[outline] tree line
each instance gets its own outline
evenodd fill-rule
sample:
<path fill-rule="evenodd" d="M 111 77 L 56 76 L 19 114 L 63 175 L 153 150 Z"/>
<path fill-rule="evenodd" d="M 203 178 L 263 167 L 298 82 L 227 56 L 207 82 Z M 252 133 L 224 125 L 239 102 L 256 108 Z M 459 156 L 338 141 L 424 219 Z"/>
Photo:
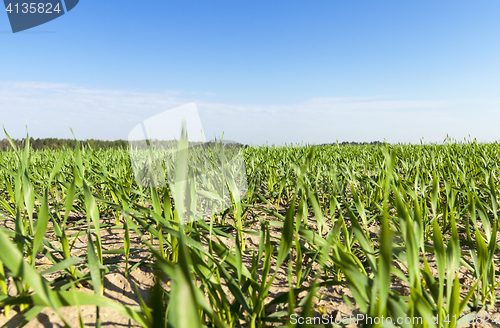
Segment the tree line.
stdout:
<path fill-rule="evenodd" d="M 52 150 L 57 149 L 74 149 L 76 146 L 76 139 L 65 139 L 51 138 L 35 139 L 31 137 L 30 140 L 30 147 L 35 150 L 43 150 L 48 149 Z M 101 149 L 117 148 L 124 149 L 128 149 L 128 141 L 123 139 L 113 141 L 92 139 L 79 141 L 81 146 L 86 146 L 96 150 Z M 383 143 L 379 141 L 367 142 L 349 142 L 345 141 L 337 144 L 342 145 L 382 145 Z M 6 138 L 0 141 L 0 151 L 6 151 L 13 148 L 10 143 Z M 26 138 L 22 139 L 12 139 L 17 148 L 24 148 Z M 329 144 L 323 144 L 320 146 L 335 145 L 338 143 L 333 143 Z M 235 143 L 246 148 L 249 146 Z M 194 146 L 197 143 L 193 143 Z"/>
<path fill-rule="evenodd" d="M 76 146 L 76 139 L 68 139 L 48 138 L 38 139 L 30 138 L 29 141 L 31 148 L 35 150 L 54 149 L 74 149 Z M 118 148 L 127 149 L 128 145 L 128 140 L 118 140 L 112 141 L 92 139 L 86 140 L 80 141 L 80 145 L 85 146 L 91 147 L 93 149 L 99 149 Z M 0 151 L 5 151 L 13 148 L 7 138 L 0 141 Z M 19 148 L 24 148 L 26 138 L 22 139 L 13 139 L 13 143 Z"/>

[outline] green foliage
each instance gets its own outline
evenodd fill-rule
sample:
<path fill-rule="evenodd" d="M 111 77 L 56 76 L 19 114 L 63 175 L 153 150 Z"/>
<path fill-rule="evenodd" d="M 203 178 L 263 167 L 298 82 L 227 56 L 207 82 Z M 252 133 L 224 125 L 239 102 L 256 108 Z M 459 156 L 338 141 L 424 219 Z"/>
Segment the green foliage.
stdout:
<path fill-rule="evenodd" d="M 197 221 L 186 220 L 186 216 L 192 215 L 191 200 L 197 197 L 193 188 L 186 183 L 175 189 L 137 186 L 128 153 L 120 148 L 101 149 L 89 143 L 69 142 L 56 150 L 31 150 L 36 141 L 22 143 L 6 138 L 12 150 L 0 153 L 0 217 L 8 223 L 0 229 L 0 303 L 7 317 L 12 306 L 17 306 L 29 320 L 45 307 L 57 308 L 67 305 L 108 307 L 145 327 L 262 327 L 280 323 L 293 326 L 288 319 L 291 314 L 316 315 L 315 297 L 320 287 L 349 286 L 357 312 L 372 317 L 423 317 L 423 323 L 401 324 L 406 327 L 456 327 L 451 317 L 459 317 L 465 310 L 478 311 L 497 303 L 498 282 L 496 263 L 498 259 L 498 144 L 394 145 L 381 144 L 352 146 L 328 145 L 319 146 L 253 147 L 243 149 L 248 179 L 248 194 L 242 198 L 238 193 L 235 178 L 227 180 L 231 208 Z M 142 249 L 150 252 L 154 262 L 156 280 L 149 300 L 141 300 L 138 307 L 119 304 L 105 297 L 102 289 L 104 275 L 123 265 L 127 275 L 141 263 L 131 265 L 131 254 L 139 249 L 131 247 L 131 234 L 141 237 Z M 110 250 L 102 250 L 101 230 L 110 228 L 124 233 L 123 243 Z M 288 274 L 289 290 L 277 295 L 270 292 L 280 267 Z M 88 237 L 87 254 L 75 258 L 71 253 L 73 244 L 80 235 Z M 71 210 L 87 216 L 80 223 L 81 234 L 68 234 Z M 40 272 L 36 267 L 36 258 L 43 255 L 52 262 L 51 267 Z M 474 278 L 470 285 L 460 285 L 459 274 L 467 270 Z M 57 287 L 42 276 L 54 272 L 62 274 Z M 88 294 L 77 291 L 84 281 L 93 286 L 95 294 Z M 16 295 L 7 296 L 6 280 L 14 280 Z M 184 182 L 189 170 L 176 170 L 177 180 Z M 406 295 L 394 286 L 395 280 L 408 287 Z M 246 244 L 250 235 L 258 236 L 258 246 Z M 177 157 L 178 164 L 188 161 L 187 153 Z M 113 224 L 102 224 L 103 217 L 113 218 Z M 438 317 L 438 323 L 427 322 L 429 317 Z M 104 261 L 115 253 L 114 261 Z"/>

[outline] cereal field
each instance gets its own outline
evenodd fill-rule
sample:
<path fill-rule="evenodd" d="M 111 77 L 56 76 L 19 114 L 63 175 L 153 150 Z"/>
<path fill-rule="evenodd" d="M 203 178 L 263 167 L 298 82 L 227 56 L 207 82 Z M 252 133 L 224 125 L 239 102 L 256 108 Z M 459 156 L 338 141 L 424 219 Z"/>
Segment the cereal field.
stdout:
<path fill-rule="evenodd" d="M 326 327 L 426 327 L 497 326 L 499 279 L 499 144 L 457 143 L 448 141 L 439 145 L 375 145 L 271 146 L 238 148 L 244 159 L 247 188 L 242 196 L 235 191 L 233 180 L 226 181 L 228 207 L 201 219 L 182 221 L 196 210 L 196 189 L 189 187 L 175 190 L 190 201 L 181 203 L 167 183 L 163 187 L 137 185 L 128 150 L 119 149 L 97 150 L 79 144 L 73 149 L 33 151 L 27 141 L 23 147 L 0 152 L 0 325 L 35 327 L 265 327 L 269 326 Z"/>

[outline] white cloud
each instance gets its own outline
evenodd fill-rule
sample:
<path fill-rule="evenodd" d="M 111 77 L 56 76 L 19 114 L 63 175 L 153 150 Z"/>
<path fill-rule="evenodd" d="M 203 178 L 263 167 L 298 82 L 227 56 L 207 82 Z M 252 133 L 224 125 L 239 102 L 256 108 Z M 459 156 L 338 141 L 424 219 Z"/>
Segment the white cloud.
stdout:
<path fill-rule="evenodd" d="M 403 100 L 392 97 L 334 97 L 313 98 L 298 104 L 273 104 L 251 105 L 201 100 L 196 97 L 215 96 L 207 92 L 195 93 L 170 90 L 155 93 L 126 90 L 101 90 L 72 85 L 34 82 L 2 82 L 0 86 L 0 122 L 14 138 L 22 138 L 25 134 L 25 124 L 29 129 L 30 136 L 71 138 L 70 126 L 78 139 L 126 139 L 129 131 L 140 122 L 163 111 L 195 101 L 199 109 L 207 139 L 224 132 L 226 139 L 255 144 L 293 142 L 325 143 L 338 141 L 369 141 L 386 139 L 390 142 L 418 142 L 423 136 L 426 141 L 442 141 L 448 133 L 459 140 L 470 135 L 489 142 L 500 138 L 496 126 L 500 119 L 500 99 L 410 100 Z"/>

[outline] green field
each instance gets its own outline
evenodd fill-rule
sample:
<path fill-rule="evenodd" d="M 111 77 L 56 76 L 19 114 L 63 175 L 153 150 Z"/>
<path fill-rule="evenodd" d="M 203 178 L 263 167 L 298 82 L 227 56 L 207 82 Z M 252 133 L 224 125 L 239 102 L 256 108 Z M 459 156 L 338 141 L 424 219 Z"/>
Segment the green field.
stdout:
<path fill-rule="evenodd" d="M 0 316 L 3 323 L 34 325 L 50 307 L 58 321 L 69 326 L 113 326 L 114 322 L 103 315 L 110 311 L 127 320 L 128 326 L 159 327 L 226 327 L 313 326 L 322 317 L 360 316 L 385 319 L 384 323 L 361 321 L 350 326 L 454 327 L 468 324 L 461 315 L 469 313 L 476 323 L 495 325 L 499 286 L 498 245 L 499 144 L 449 143 L 439 145 L 348 145 L 253 147 L 243 149 L 249 190 L 242 199 L 234 194 L 229 180 L 231 208 L 182 226 L 180 217 L 190 213 L 184 208 L 176 208 L 170 188 L 143 187 L 136 184 L 128 150 L 118 149 L 97 150 L 77 144 L 74 149 L 32 151 L 29 145 L 0 153 Z M 127 294 L 133 302 L 124 303 L 113 296 L 108 282 L 119 273 L 131 286 Z M 152 279 L 150 286 L 139 291 L 136 271 Z M 72 319 L 63 312 L 67 306 L 80 315 Z M 340 321 L 324 327 L 349 325 Z M 291 320 L 293 313 L 304 320 Z"/>

